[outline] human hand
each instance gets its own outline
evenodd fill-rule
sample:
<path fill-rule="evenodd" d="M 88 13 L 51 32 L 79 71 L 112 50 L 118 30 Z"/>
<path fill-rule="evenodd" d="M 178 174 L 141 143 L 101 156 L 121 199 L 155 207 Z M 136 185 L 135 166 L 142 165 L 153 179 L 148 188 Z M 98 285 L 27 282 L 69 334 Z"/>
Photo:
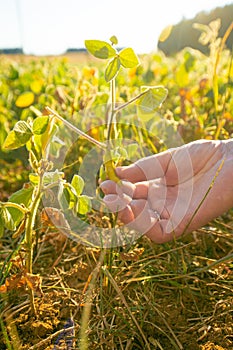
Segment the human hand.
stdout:
<path fill-rule="evenodd" d="M 114 182 L 109 180 L 102 182 L 101 187 L 105 195 L 104 200 L 109 209 L 113 212 L 118 212 L 118 217 L 123 223 L 147 236 L 157 243 L 163 243 L 199 228 L 214 218 L 220 215 L 233 206 L 233 140 L 225 141 L 215 141 L 199 140 L 140 160 L 130 166 L 117 168 L 116 172 L 122 183 L 118 185 Z"/>

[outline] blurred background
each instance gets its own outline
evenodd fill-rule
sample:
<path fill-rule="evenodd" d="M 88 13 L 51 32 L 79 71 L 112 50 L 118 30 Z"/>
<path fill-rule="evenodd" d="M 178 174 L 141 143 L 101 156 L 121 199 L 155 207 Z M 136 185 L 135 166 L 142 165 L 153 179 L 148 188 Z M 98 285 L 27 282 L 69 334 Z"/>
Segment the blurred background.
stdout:
<path fill-rule="evenodd" d="M 191 21 L 207 23 L 218 17 L 222 18 L 222 27 L 220 34 L 225 32 L 233 17 L 233 5 L 231 0 L 177 0 L 173 2 L 169 0 L 158 1 L 150 0 L 111 1 L 107 0 L 96 1 L 92 0 L 83 1 L 73 0 L 42 0 L 38 1 L 24 0 L 0 0 L 0 52 L 4 53 L 17 51 L 19 53 L 38 55 L 58 55 L 70 51 L 83 49 L 85 39 L 95 39 L 106 40 L 113 35 L 118 36 L 120 47 L 132 46 L 137 53 L 148 53 L 156 50 L 159 36 L 162 30 L 169 25 L 176 25 L 173 29 L 175 37 L 170 37 L 169 49 L 165 44 L 161 47 L 167 53 L 172 52 L 183 46 L 187 45 L 187 40 L 194 46 L 200 33 L 192 28 Z M 176 26 L 182 22 L 183 26 Z M 232 35 L 228 42 L 232 41 Z"/>

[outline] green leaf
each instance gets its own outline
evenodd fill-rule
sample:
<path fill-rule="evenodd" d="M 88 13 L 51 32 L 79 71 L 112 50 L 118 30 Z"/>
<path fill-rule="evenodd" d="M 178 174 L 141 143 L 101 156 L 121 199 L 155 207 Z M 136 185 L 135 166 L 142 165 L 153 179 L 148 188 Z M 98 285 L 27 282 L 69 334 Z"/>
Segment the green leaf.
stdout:
<path fill-rule="evenodd" d="M 83 196 L 79 196 L 78 201 L 77 208 L 77 212 L 82 215 L 84 215 L 88 213 L 91 209 L 92 208 L 91 201 L 89 197 L 85 195 L 81 195 Z"/>
<path fill-rule="evenodd" d="M 28 186 L 30 187 L 20 189 L 9 197 L 9 202 L 11 202 L 19 204 L 24 204 L 26 208 L 30 204 L 32 196 L 32 194 L 34 189 L 32 186 Z"/>
<path fill-rule="evenodd" d="M 50 117 L 48 116 L 39 116 L 34 120 L 32 128 L 33 134 L 39 135 L 43 134 L 46 130 L 49 123 Z"/>
<path fill-rule="evenodd" d="M 162 86 L 148 87 L 144 86 L 146 87 L 142 87 L 142 92 L 145 91 L 147 92 L 139 98 L 137 102 L 138 107 L 141 113 L 146 113 L 144 114 L 155 112 L 158 107 L 163 103 L 167 96 L 168 92 L 168 90 Z"/>
<path fill-rule="evenodd" d="M 3 149 L 7 150 L 11 150 L 19 148 L 23 145 L 22 144 L 18 138 L 14 130 L 12 130 L 7 136 L 3 144 Z"/>
<path fill-rule="evenodd" d="M 58 182 L 63 179 L 64 175 L 64 173 L 57 170 L 53 171 L 55 172 L 45 172 L 43 178 L 43 184 L 46 185 Z M 39 180 L 39 178 L 37 174 L 35 173 L 30 173 L 29 175 L 29 179 L 32 184 L 37 185 Z"/>
<path fill-rule="evenodd" d="M 112 36 L 111 36 L 110 40 L 112 44 L 118 45 L 116 44 L 118 44 L 118 40 L 116 36 L 114 35 Z"/>
<path fill-rule="evenodd" d="M 179 87 L 186 87 L 189 83 L 189 76 L 187 72 L 186 68 L 184 64 L 180 65 L 176 72 L 175 76 L 176 82 Z"/>
<path fill-rule="evenodd" d="M 117 52 L 108 42 L 97 40 L 85 40 L 85 45 L 87 50 L 94 56 L 101 59 L 108 59 L 114 57 L 117 53 Z"/>
<path fill-rule="evenodd" d="M 53 138 L 57 132 L 58 130 L 58 126 L 55 124 L 50 123 L 49 126 L 44 133 L 39 136 L 40 138 L 40 145 L 42 153 L 42 156 L 46 156 L 46 154 L 47 146 L 50 145 L 51 142 Z"/>
<path fill-rule="evenodd" d="M 69 193 L 65 187 L 64 188 L 64 183 L 60 182 L 58 188 L 58 193 L 57 197 L 61 208 L 62 208 L 63 211 L 69 208 L 69 200 L 70 198 Z"/>
<path fill-rule="evenodd" d="M 15 125 L 13 129 L 21 141 L 21 142 L 25 142 L 25 143 L 29 140 L 32 135 L 32 133 L 31 129 L 28 124 L 24 121 L 18 121 Z"/>
<path fill-rule="evenodd" d="M 61 148 L 64 146 L 64 142 L 55 136 L 54 137 L 53 135 L 52 140 L 49 145 L 49 149 L 50 155 L 54 157 L 54 158 L 58 158 L 59 157 Z"/>
<path fill-rule="evenodd" d="M 71 184 L 71 185 L 75 190 L 78 196 L 80 196 L 83 190 L 84 186 L 84 180 L 80 176 L 75 174 L 72 179 Z"/>
<path fill-rule="evenodd" d="M 115 57 L 109 61 L 105 70 L 105 80 L 108 82 L 112 80 L 117 74 L 120 68 L 120 61 L 118 57 Z"/>
<path fill-rule="evenodd" d="M 127 153 L 126 148 L 125 150 L 125 146 L 121 145 L 123 146 L 119 146 L 115 147 L 112 151 L 111 149 L 111 160 L 113 160 L 113 162 L 118 163 L 120 159 L 127 159 L 128 154 Z"/>
<path fill-rule="evenodd" d="M 0 122 L 0 150 L 2 146 L 4 142 L 4 141 L 6 138 L 8 134 L 8 133 L 4 124 L 5 124 L 4 121 L 3 119 L 3 122 Z"/>
<path fill-rule="evenodd" d="M 15 149 L 21 147 L 27 143 L 30 139 L 32 135 L 31 129 L 30 128 L 28 124 L 24 121 L 18 121 L 15 125 L 13 129 L 8 135 L 3 145 L 3 148 L 6 149 L 10 150 L 11 149 Z"/>
<path fill-rule="evenodd" d="M 71 185 L 71 184 L 68 183 L 64 189 L 67 200 L 67 201 L 69 204 L 69 209 L 71 209 L 75 207 L 77 202 L 78 198 L 76 191 Z"/>
<path fill-rule="evenodd" d="M 30 181 L 33 185 L 37 185 L 39 181 L 39 177 L 38 174 L 34 173 L 30 173 L 29 175 L 29 179 Z"/>
<path fill-rule="evenodd" d="M 33 104 L 35 98 L 33 92 L 32 92 L 28 91 L 30 92 L 25 92 L 20 95 L 17 99 L 15 103 L 16 106 L 21 108 L 25 108 L 31 106 L 29 105 Z"/>
<path fill-rule="evenodd" d="M 19 70 L 16 68 L 19 68 L 15 65 L 11 64 L 9 68 L 9 79 L 11 80 L 15 80 L 19 78 Z"/>
<path fill-rule="evenodd" d="M 11 214 L 7 208 L 3 206 L 2 206 L 0 210 L 0 214 L 3 224 L 4 227 L 12 231 L 16 229 L 16 225 L 13 219 Z"/>
<path fill-rule="evenodd" d="M 33 191 L 34 188 L 31 186 L 27 188 L 22 188 L 22 189 L 16 192 L 10 196 L 9 201 L 10 202 L 16 203 L 21 205 L 23 204 L 27 209 L 31 202 Z M 14 222 L 15 222 L 16 227 L 19 224 L 22 219 L 24 215 L 23 214 L 20 210 L 13 208 L 8 208 L 9 212 L 10 212 Z"/>
<path fill-rule="evenodd" d="M 188 51 L 184 53 L 184 55 L 185 63 L 184 63 L 186 71 L 188 72 L 193 71 L 194 66 L 195 64 L 195 60 L 196 60 L 194 55 L 193 55 Z"/>
<path fill-rule="evenodd" d="M 4 226 L 3 221 L 1 215 L 1 209 L 0 212 L 0 237 L 1 239 L 4 233 Z"/>
<path fill-rule="evenodd" d="M 132 160 L 134 158 L 139 155 L 138 154 L 139 147 L 137 143 L 133 143 L 131 144 L 130 144 L 125 147 L 128 155 L 128 159 Z"/>
<path fill-rule="evenodd" d="M 119 55 L 120 61 L 123 67 L 127 68 L 131 68 L 136 66 L 140 64 L 139 60 L 137 56 L 132 48 L 125 48 L 119 52 Z"/>

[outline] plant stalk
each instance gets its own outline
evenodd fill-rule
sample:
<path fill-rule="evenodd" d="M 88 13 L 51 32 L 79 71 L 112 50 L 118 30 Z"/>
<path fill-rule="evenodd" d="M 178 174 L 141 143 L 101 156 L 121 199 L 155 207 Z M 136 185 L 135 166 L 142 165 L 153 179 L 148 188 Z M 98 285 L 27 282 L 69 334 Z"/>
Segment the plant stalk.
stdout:
<path fill-rule="evenodd" d="M 115 78 L 113 78 L 110 82 L 110 89 L 111 107 L 107 125 L 107 147 L 105 152 L 104 159 L 106 173 L 109 179 L 117 183 L 120 183 L 120 179 L 116 176 L 114 163 L 112 159 L 111 150 L 113 147 L 112 142 L 110 145 L 110 140 L 113 139 L 117 138 L 116 119 L 116 105 Z"/>
<path fill-rule="evenodd" d="M 96 140 L 84 132 L 79 129 L 69 122 L 63 118 L 55 111 L 49 107 L 46 107 L 47 112 L 48 111 L 59 120 L 61 121 L 72 130 L 89 141 L 90 142 L 94 144 L 100 148 L 105 150 L 107 146 L 103 143 Z"/>
<path fill-rule="evenodd" d="M 93 293 L 98 275 L 101 271 L 101 267 L 103 263 L 106 252 L 106 250 L 102 250 L 97 264 L 90 276 L 90 280 L 88 288 L 85 294 L 85 302 L 83 310 L 80 329 L 79 344 L 79 349 L 82 350 L 88 350 L 89 348 L 88 335 L 88 327 L 91 314 L 91 310 L 92 304 Z"/>
<path fill-rule="evenodd" d="M 115 113 L 123 109 L 129 105 L 129 104 L 133 103 L 138 99 L 147 93 L 148 93 L 148 92 L 147 88 L 146 90 L 142 92 L 138 95 L 131 99 L 125 103 L 115 108 L 114 111 Z"/>
<path fill-rule="evenodd" d="M 28 209 L 19 204 L 11 202 L 5 202 L 7 203 L 2 203 L 4 207 L 9 207 L 14 208 L 20 211 L 24 214 L 27 214 L 28 213 Z"/>
<path fill-rule="evenodd" d="M 25 226 L 26 226 L 25 236 L 26 252 L 27 253 L 26 260 L 26 272 L 32 274 L 33 256 L 33 230 L 35 225 L 35 221 L 38 208 L 40 203 L 42 192 L 42 188 L 43 174 L 41 173 L 39 177 L 39 180 L 38 185 L 35 189 L 35 194 L 27 214 L 27 218 Z M 34 314 L 36 315 L 36 311 L 34 299 L 34 291 L 31 289 L 29 289 L 29 293 L 31 305 Z"/>
<path fill-rule="evenodd" d="M 115 88 L 115 78 L 113 78 L 110 82 L 110 91 L 111 103 L 110 116 L 108 120 L 107 138 L 107 140 L 108 142 L 111 138 L 112 133 L 114 124 L 115 122 L 115 113 L 116 115 L 115 107 L 116 103 Z"/>

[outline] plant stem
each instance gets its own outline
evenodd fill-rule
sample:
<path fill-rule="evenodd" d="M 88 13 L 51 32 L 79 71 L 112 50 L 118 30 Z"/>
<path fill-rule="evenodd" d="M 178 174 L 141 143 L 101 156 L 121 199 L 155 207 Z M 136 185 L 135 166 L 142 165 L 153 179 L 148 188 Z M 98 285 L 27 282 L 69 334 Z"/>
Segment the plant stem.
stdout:
<path fill-rule="evenodd" d="M 26 269 L 28 273 L 32 273 L 32 264 L 33 246 L 32 242 L 33 230 L 35 224 L 35 220 L 37 211 L 40 201 L 41 195 L 40 191 L 41 193 L 40 176 L 38 185 L 35 189 L 35 197 L 29 209 L 28 217 L 27 219 L 26 226 L 25 241 L 27 248 L 27 255 L 28 253 L 26 264 Z"/>
<path fill-rule="evenodd" d="M 33 230 L 35 225 L 35 221 L 37 212 L 40 202 L 42 191 L 42 186 L 43 174 L 41 173 L 39 177 L 38 186 L 35 187 L 34 194 L 34 199 L 33 199 L 28 211 L 27 218 L 25 226 L 26 226 L 25 239 L 27 256 L 26 259 L 26 272 L 32 274 L 33 252 Z M 34 300 L 34 291 L 31 289 L 29 289 L 29 293 L 31 305 L 34 314 L 36 314 L 36 310 Z"/>
<path fill-rule="evenodd" d="M 116 94 L 115 96 L 116 90 L 116 82 L 115 78 L 113 79 L 112 79 L 111 83 L 110 87 L 111 85 L 111 96 L 112 108 L 112 112 L 114 112 L 116 100 Z"/>
<path fill-rule="evenodd" d="M 130 104 L 134 102 L 141 97 L 147 93 L 148 93 L 148 92 L 147 88 L 146 90 L 142 92 L 138 95 L 131 99 L 125 103 L 115 108 L 114 111 L 115 113 L 125 108 L 126 107 Z"/>
<path fill-rule="evenodd" d="M 16 209 L 20 211 L 24 214 L 26 214 L 28 211 L 28 209 L 24 207 L 23 206 L 16 203 L 11 202 L 8 202 L 4 203 L 0 203 L 5 207 L 11 207 Z"/>
<path fill-rule="evenodd" d="M 89 285 L 87 290 L 85 294 L 85 300 L 81 321 L 80 330 L 79 345 L 79 349 L 82 350 L 88 350 L 89 348 L 88 335 L 88 327 L 91 314 L 91 309 L 93 302 L 92 304 L 93 293 L 98 275 L 101 269 L 101 267 L 103 263 L 106 252 L 106 250 L 102 250 L 97 264 L 96 266 L 89 277 L 90 279 Z"/>
<path fill-rule="evenodd" d="M 116 103 L 115 88 L 115 78 L 110 81 L 110 94 L 111 102 L 110 117 L 108 119 L 107 139 L 108 142 L 110 140 L 113 128 L 113 125 L 115 121 L 115 113 L 116 115 L 115 107 Z"/>
<path fill-rule="evenodd" d="M 61 121 L 72 130 L 89 141 L 94 144 L 100 148 L 105 150 L 106 149 L 106 145 L 103 143 L 96 140 L 84 132 L 79 129 L 69 122 L 63 118 L 55 111 L 49 107 L 46 107 L 47 112 L 48 111 L 54 116 Z"/>
<path fill-rule="evenodd" d="M 2 319 L 1 317 L 0 319 L 0 328 L 1 328 L 4 341 L 7 348 L 7 350 L 13 350 L 13 347 L 11 346 L 11 342 L 8 335 L 7 330 L 7 328 L 6 328 Z"/>
<path fill-rule="evenodd" d="M 115 107 L 116 103 L 115 88 L 115 78 L 110 81 L 110 89 L 111 107 L 107 125 L 107 147 L 105 152 L 104 159 L 106 173 L 109 179 L 115 182 L 119 183 L 120 179 L 116 176 L 115 171 L 115 167 L 112 158 L 111 150 L 113 147 L 112 142 L 110 145 L 110 140 L 113 139 L 117 138 L 116 119 L 116 111 Z"/>

